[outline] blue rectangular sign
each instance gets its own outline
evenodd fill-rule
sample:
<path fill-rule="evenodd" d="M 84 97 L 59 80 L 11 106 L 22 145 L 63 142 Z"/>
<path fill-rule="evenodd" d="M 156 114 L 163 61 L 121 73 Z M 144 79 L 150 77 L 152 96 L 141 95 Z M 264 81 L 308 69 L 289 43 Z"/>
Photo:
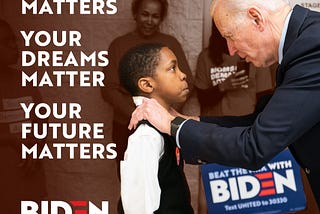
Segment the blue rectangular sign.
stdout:
<path fill-rule="evenodd" d="M 306 205 L 306 201 L 301 178 L 300 170 L 299 166 L 292 156 L 289 150 L 284 150 L 267 164 L 257 171 L 252 171 L 241 168 L 228 167 L 217 164 L 206 164 L 200 166 L 205 191 L 209 214 L 234 213 L 240 214 L 243 213 L 247 214 L 254 213 L 279 213 L 292 212 L 304 209 Z"/>

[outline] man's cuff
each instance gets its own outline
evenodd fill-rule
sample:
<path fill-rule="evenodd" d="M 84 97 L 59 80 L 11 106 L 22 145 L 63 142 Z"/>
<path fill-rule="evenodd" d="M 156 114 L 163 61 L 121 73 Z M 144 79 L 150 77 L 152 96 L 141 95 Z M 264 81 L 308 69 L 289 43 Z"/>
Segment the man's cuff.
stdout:
<path fill-rule="evenodd" d="M 186 121 L 185 120 L 184 118 L 177 116 L 179 117 L 175 117 L 170 123 L 170 135 L 175 138 L 175 137 L 177 133 L 177 131 L 182 122 Z"/>
<path fill-rule="evenodd" d="M 176 140 L 176 145 L 180 148 L 181 148 L 179 140 L 179 135 L 181 128 L 185 122 L 189 120 L 190 119 L 187 119 L 182 122 L 177 130 L 175 138 Z"/>

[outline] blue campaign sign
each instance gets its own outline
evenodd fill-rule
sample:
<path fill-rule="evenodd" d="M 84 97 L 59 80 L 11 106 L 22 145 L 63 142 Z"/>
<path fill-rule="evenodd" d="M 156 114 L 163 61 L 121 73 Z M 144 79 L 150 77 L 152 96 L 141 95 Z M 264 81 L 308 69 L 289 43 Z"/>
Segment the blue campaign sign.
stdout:
<path fill-rule="evenodd" d="M 247 214 L 254 213 L 281 213 L 292 212 L 304 209 L 306 205 L 306 201 L 301 178 L 300 170 L 299 166 L 292 156 L 289 150 L 284 150 L 267 164 L 257 171 L 252 171 L 241 168 L 228 167 L 217 164 L 211 164 L 201 165 L 201 172 L 205 191 L 209 214 L 234 213 L 240 214 L 243 213 Z"/>

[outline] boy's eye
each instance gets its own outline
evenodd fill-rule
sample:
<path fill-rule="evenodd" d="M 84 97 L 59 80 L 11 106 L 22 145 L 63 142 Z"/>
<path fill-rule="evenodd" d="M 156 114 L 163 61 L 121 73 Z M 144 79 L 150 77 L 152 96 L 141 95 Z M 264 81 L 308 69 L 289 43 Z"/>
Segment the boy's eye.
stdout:
<path fill-rule="evenodd" d="M 172 66 L 169 68 L 169 71 L 175 71 L 176 69 L 176 65 Z"/>

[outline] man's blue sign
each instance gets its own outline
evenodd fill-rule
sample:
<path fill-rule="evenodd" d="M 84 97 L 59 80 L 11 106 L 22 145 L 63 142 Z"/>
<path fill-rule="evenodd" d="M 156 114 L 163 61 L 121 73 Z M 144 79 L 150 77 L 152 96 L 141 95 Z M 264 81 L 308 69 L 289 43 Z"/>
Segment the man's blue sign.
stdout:
<path fill-rule="evenodd" d="M 207 201 L 208 209 L 210 214 L 233 213 L 243 213 L 247 214 L 252 213 L 279 213 L 292 212 L 304 209 L 306 205 L 306 201 L 301 178 L 300 168 L 292 156 L 289 150 L 285 150 L 260 169 L 256 171 L 252 171 L 240 168 L 228 167 L 216 164 L 211 164 L 201 165 L 201 172 Z"/>

